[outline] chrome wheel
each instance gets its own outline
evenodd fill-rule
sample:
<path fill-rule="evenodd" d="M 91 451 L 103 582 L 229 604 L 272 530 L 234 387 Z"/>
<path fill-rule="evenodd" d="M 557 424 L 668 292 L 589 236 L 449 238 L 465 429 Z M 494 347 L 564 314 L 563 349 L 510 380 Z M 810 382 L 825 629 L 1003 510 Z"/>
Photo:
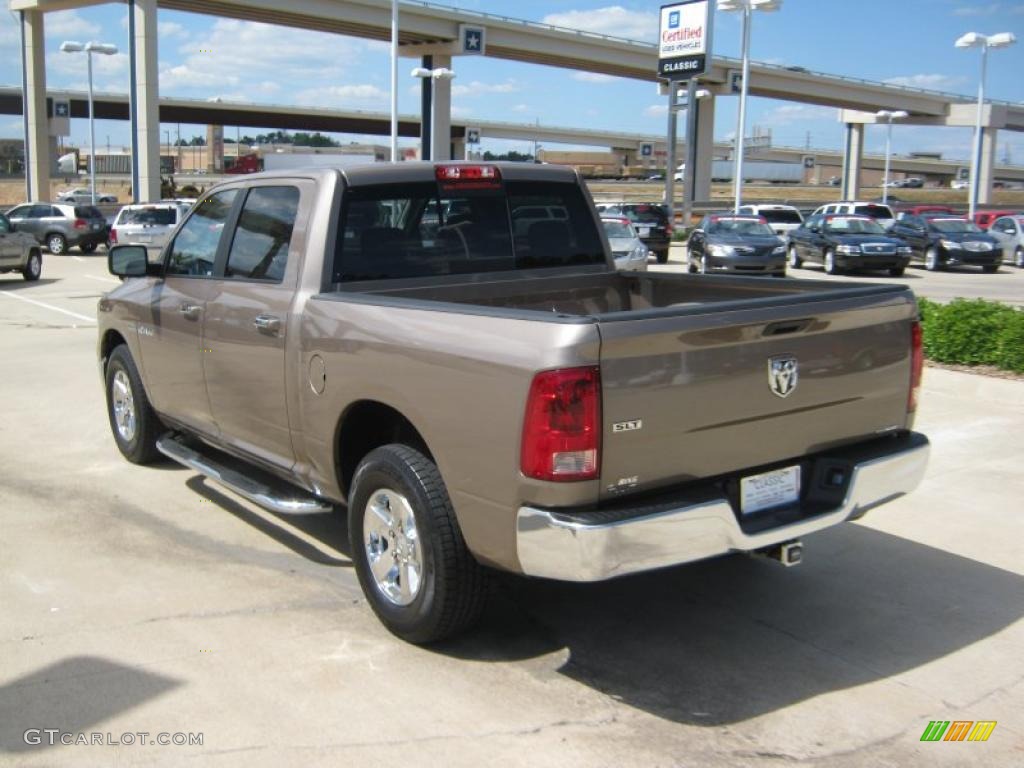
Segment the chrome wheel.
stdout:
<path fill-rule="evenodd" d="M 1014 265 L 1020 268 L 1024 268 L 1024 248 L 1018 247 L 1015 253 L 1015 258 Z"/>
<path fill-rule="evenodd" d="M 135 436 L 137 424 L 135 405 L 130 380 L 125 370 L 118 370 L 114 375 L 111 385 L 111 400 L 113 408 L 115 424 L 119 435 L 124 442 L 130 443 Z"/>
<path fill-rule="evenodd" d="M 60 235 L 51 235 L 47 241 L 47 246 L 51 253 L 56 254 L 62 254 L 66 249 L 66 241 L 64 237 Z"/>
<path fill-rule="evenodd" d="M 929 271 L 936 271 L 939 267 L 937 250 L 934 248 L 929 248 L 925 255 L 925 268 Z"/>
<path fill-rule="evenodd" d="M 795 246 L 791 244 L 788 250 L 788 261 L 790 268 L 801 268 L 801 261 L 797 253 L 797 250 Z"/>
<path fill-rule="evenodd" d="M 702 254 L 700 261 L 700 274 L 708 274 L 708 259 L 706 254 Z"/>
<path fill-rule="evenodd" d="M 834 253 L 831 250 L 826 252 L 824 260 L 824 269 L 827 274 L 834 274 L 837 272 Z"/>
<path fill-rule="evenodd" d="M 370 570 L 378 591 L 386 600 L 395 605 L 406 606 L 415 600 L 420 590 L 423 573 L 423 554 L 414 513 L 406 497 L 392 489 L 382 488 L 372 494 L 366 504 L 363 515 L 363 542 Z"/>

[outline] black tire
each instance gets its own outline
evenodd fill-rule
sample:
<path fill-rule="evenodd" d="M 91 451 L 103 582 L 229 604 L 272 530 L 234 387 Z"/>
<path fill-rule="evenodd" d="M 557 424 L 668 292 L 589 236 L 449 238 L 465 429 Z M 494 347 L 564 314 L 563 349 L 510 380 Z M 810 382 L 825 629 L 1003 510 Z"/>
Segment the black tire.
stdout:
<path fill-rule="evenodd" d="M 900 277 L 904 275 L 905 271 L 905 267 L 893 267 L 888 270 L 890 276 L 895 277 Z"/>
<path fill-rule="evenodd" d="M 127 460 L 133 463 L 142 465 L 154 462 L 162 456 L 156 448 L 156 440 L 165 429 L 150 406 L 138 372 L 127 346 L 122 344 L 115 348 L 108 359 L 105 374 L 105 384 L 108 418 L 113 436 L 118 448 Z M 130 387 L 130 393 L 134 409 L 135 427 L 131 435 L 126 437 L 119 429 L 114 404 L 114 381 L 124 382 L 123 378 L 118 378 L 118 373 L 123 373 Z"/>
<path fill-rule="evenodd" d="M 59 255 L 67 252 L 67 241 L 65 237 L 58 233 L 49 233 L 46 238 L 46 244 L 52 255 Z"/>
<path fill-rule="evenodd" d="M 801 268 L 803 263 L 801 258 L 799 257 L 796 245 L 790 244 L 788 250 L 788 267 L 794 269 Z"/>
<path fill-rule="evenodd" d="M 658 264 L 663 264 L 667 263 L 669 256 L 669 251 L 667 250 L 656 252 L 656 260 Z"/>
<path fill-rule="evenodd" d="M 823 263 L 825 272 L 830 275 L 835 275 L 840 273 L 840 269 L 835 261 L 834 251 L 829 250 L 825 252 Z"/>
<path fill-rule="evenodd" d="M 355 473 L 349 498 L 348 523 L 351 551 L 362 590 L 374 612 L 387 629 L 400 638 L 415 644 L 431 643 L 463 632 L 477 621 L 484 606 L 486 591 L 485 573 L 465 545 L 445 485 L 435 464 L 421 452 L 406 445 L 390 444 L 373 450 L 361 462 Z M 372 543 L 372 533 L 366 534 L 364 524 L 369 504 L 375 495 L 391 490 L 404 497 L 412 511 L 420 547 L 421 567 L 417 591 L 409 603 L 401 606 L 385 595 L 371 569 L 368 548 Z M 384 542 L 382 554 L 391 546 Z"/>
<path fill-rule="evenodd" d="M 30 282 L 36 281 L 41 277 L 42 263 L 42 258 L 41 254 L 38 250 L 34 249 L 30 253 L 29 258 L 21 272 L 25 281 Z"/>
<path fill-rule="evenodd" d="M 999 264 L 993 264 L 991 265 L 984 265 L 982 268 L 983 272 L 987 274 L 993 274 L 998 272 L 999 268 Z"/>
<path fill-rule="evenodd" d="M 90 254 L 96 251 L 98 244 L 96 243 L 89 244 L 81 244 L 79 247 L 83 254 Z"/>

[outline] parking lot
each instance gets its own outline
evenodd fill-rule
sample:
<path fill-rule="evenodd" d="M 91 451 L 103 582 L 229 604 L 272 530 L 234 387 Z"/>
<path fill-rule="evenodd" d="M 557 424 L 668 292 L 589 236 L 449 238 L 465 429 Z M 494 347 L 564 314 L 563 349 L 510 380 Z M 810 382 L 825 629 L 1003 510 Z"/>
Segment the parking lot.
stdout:
<path fill-rule="evenodd" d="M 344 526 L 332 515 L 283 518 L 266 512 L 170 463 L 142 469 L 124 462 L 110 437 L 95 357 L 95 304 L 114 284 L 101 253 L 46 258 L 39 283 L 0 276 L 0 353 L 3 363 L 0 433 L 0 606 L 0 763 L 97 765 L 202 762 L 229 765 L 673 766 L 677 765 L 1018 766 L 1024 757 L 1024 531 L 1020 436 L 1024 430 L 1024 383 L 928 368 L 917 425 L 934 443 L 929 473 L 921 489 L 854 522 L 806 539 L 805 563 L 796 569 L 739 556 L 589 586 L 499 578 L 481 628 L 457 641 L 424 650 L 389 636 L 366 606 L 348 557 Z M 909 272 L 902 280 L 931 298 L 983 296 L 1024 305 L 1024 272 L 1005 265 L 999 274 Z M 999 723 L 985 743 L 921 743 L 921 735 L 931 720 L 990 720 Z M 104 743 L 67 746 L 25 742 L 27 729 L 104 735 Z M 150 744 L 164 734 L 202 734 L 202 745 Z M 794 276 L 832 279 L 813 267 Z M 682 268 L 676 251 L 666 269 Z"/>

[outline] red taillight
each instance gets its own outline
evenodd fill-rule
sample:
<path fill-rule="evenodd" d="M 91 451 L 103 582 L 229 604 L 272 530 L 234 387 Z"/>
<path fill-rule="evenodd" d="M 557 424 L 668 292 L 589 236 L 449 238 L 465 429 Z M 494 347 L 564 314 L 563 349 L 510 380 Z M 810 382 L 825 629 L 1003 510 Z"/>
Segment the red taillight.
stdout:
<path fill-rule="evenodd" d="M 84 229 L 88 228 L 88 222 L 81 218 L 75 220 L 73 225 L 75 229 Z"/>
<path fill-rule="evenodd" d="M 922 379 L 924 359 L 922 325 L 916 320 L 911 327 L 911 372 L 910 387 L 908 399 L 908 412 L 914 412 L 917 407 Z"/>
<path fill-rule="evenodd" d="M 115 244 L 118 242 L 116 229 L 111 228 L 109 232 L 109 240 L 111 244 Z"/>
<path fill-rule="evenodd" d="M 533 378 L 526 406 L 521 449 L 521 471 L 527 477 L 550 481 L 576 481 L 598 478 L 600 469 L 601 427 L 601 396 L 600 375 L 598 367 L 584 367 L 540 372 Z"/>

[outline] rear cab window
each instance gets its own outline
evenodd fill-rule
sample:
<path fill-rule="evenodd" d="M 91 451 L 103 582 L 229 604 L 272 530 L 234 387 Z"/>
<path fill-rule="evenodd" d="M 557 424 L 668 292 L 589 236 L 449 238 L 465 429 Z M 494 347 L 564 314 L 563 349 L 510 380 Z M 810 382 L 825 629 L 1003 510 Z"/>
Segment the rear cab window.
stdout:
<path fill-rule="evenodd" d="M 281 282 L 285 273 L 289 249 L 299 207 L 300 190 L 293 186 L 261 186 L 250 189 L 243 205 L 233 236 L 224 273 L 225 278 L 236 278 Z"/>
<path fill-rule="evenodd" d="M 177 209 L 173 207 L 145 207 L 141 208 L 126 208 L 121 211 L 118 218 L 118 224 L 122 226 L 130 226 L 134 225 L 143 226 L 148 225 L 173 226 L 178 222 Z"/>
<path fill-rule="evenodd" d="M 798 224 L 802 223 L 802 218 L 798 211 L 786 209 L 761 209 L 758 214 L 765 219 L 768 223 L 785 224 Z"/>
<path fill-rule="evenodd" d="M 86 219 L 93 218 L 105 219 L 104 215 L 95 207 L 90 205 L 74 206 L 74 215 L 78 218 L 82 218 Z"/>
<path fill-rule="evenodd" d="M 332 276 L 334 283 L 582 265 L 606 265 L 603 246 L 591 208 L 578 186 L 569 182 L 489 181 L 476 184 L 428 182 L 358 186 L 346 190 Z"/>

